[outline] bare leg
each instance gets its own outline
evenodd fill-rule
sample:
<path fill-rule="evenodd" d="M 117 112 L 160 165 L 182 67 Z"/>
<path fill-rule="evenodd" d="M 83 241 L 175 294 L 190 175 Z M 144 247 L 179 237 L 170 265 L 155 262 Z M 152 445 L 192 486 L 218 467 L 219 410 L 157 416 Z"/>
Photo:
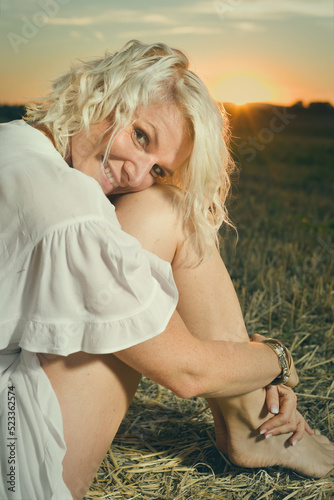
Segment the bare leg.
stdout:
<path fill-rule="evenodd" d="M 217 250 L 213 249 L 210 257 L 195 267 L 191 265 L 196 257 L 189 245 L 184 244 L 187 236 L 173 207 L 173 195 L 158 185 L 146 191 L 122 197 L 116 205 L 117 214 L 124 229 L 135 236 L 145 248 L 172 263 L 174 277 L 180 294 L 178 310 L 183 320 L 192 334 L 199 338 L 217 340 L 227 340 L 245 342 L 249 341 L 236 294 L 230 278 Z M 208 400 L 213 413 L 218 446 L 224 452 L 228 452 L 230 457 L 236 464 L 251 467 L 266 466 L 278 464 L 312 476 L 323 476 L 333 465 L 330 460 L 333 450 L 326 437 L 321 445 L 316 437 L 306 435 L 301 443 L 294 447 L 286 447 L 286 441 L 289 436 L 275 436 L 266 440 L 257 432 L 260 425 L 268 419 L 268 413 L 265 407 L 265 388 L 252 393 L 233 398 Z M 302 450 L 303 461 L 298 450 Z"/>
<path fill-rule="evenodd" d="M 65 483 L 73 496 L 73 500 L 81 500 L 89 488 L 127 410 L 137 388 L 140 379 L 140 375 L 112 355 L 95 355 L 79 352 L 66 357 L 47 355 L 39 355 L 40 362 L 54 389 L 60 404 L 63 418 L 64 435 L 67 449 L 63 462 L 63 475 Z"/>
<path fill-rule="evenodd" d="M 178 310 L 183 320 L 193 335 L 199 338 L 218 340 L 248 342 L 249 338 L 246 330 L 238 300 L 233 286 L 224 264 L 215 248 L 209 259 L 195 267 L 189 265 L 196 257 L 190 248 L 181 246 L 174 258 L 172 264 L 174 278 L 180 294 Z M 216 441 L 217 447 L 224 453 L 228 452 L 227 428 L 222 410 L 217 399 L 207 399 L 214 419 Z"/>

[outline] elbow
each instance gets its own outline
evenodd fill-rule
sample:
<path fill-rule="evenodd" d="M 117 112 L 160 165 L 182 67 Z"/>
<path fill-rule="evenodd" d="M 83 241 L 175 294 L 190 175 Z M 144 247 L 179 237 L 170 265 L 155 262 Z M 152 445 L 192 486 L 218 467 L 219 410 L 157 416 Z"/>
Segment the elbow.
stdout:
<path fill-rule="evenodd" d="M 185 377 L 181 377 L 173 382 L 173 384 L 170 384 L 168 388 L 178 397 L 184 399 L 188 399 L 194 397 L 200 396 L 203 392 L 203 390 L 196 378 L 189 376 Z"/>

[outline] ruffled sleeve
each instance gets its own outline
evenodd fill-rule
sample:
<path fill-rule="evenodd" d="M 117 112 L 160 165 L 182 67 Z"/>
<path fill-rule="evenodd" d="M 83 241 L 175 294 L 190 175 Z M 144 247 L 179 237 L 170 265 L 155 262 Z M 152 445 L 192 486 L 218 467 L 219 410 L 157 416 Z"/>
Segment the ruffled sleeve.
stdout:
<path fill-rule="evenodd" d="M 73 222 L 65 227 L 55 228 L 43 237 L 33 250 L 25 267 L 24 286 L 21 305 L 24 321 L 21 339 L 18 345 L 29 351 L 67 355 L 74 352 L 83 351 L 90 353 L 110 353 L 127 348 L 151 338 L 164 331 L 177 303 L 178 295 L 169 264 L 149 252 L 143 250 L 137 240 L 122 231 L 118 225 L 95 219 Z"/>

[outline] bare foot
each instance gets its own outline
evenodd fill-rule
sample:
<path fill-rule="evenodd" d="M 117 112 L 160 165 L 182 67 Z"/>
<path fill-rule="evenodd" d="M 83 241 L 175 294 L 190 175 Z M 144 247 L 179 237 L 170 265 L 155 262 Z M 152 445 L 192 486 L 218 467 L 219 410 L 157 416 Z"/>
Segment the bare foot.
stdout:
<path fill-rule="evenodd" d="M 307 476 L 317 478 L 325 476 L 334 466 L 334 447 L 328 440 L 320 442 L 316 436 L 311 436 L 305 433 L 302 441 L 295 446 L 287 445 L 287 435 L 274 436 L 269 439 L 257 436 L 255 431 L 254 435 L 249 437 L 243 442 L 230 439 L 228 455 L 230 460 L 237 465 L 244 467 L 256 467 L 279 466 L 293 470 Z"/>
<path fill-rule="evenodd" d="M 224 415 L 228 431 L 228 455 L 230 460 L 237 465 L 251 468 L 275 466 L 279 466 L 293 470 L 307 476 L 318 478 L 325 476 L 334 466 L 334 447 L 326 437 L 321 435 L 309 435 L 305 433 L 303 439 L 293 447 L 288 442 L 289 434 L 274 436 L 268 439 L 259 435 L 258 427 L 269 417 L 264 402 L 265 392 L 261 390 L 236 398 L 230 398 L 218 401 Z M 261 413 L 255 408 L 262 408 Z"/>

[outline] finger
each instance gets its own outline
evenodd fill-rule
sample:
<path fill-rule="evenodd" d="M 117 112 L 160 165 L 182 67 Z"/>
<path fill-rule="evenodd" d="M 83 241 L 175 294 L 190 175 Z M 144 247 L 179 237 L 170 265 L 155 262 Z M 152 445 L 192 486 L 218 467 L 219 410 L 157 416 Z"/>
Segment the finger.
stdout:
<path fill-rule="evenodd" d="M 261 342 L 266 339 L 266 337 L 262 335 L 258 334 L 253 334 L 251 338 L 251 341 L 254 342 Z"/>
<path fill-rule="evenodd" d="M 314 433 L 312 429 L 309 424 L 305 421 L 305 430 L 309 435 L 313 435 Z"/>
<path fill-rule="evenodd" d="M 292 390 L 284 386 L 275 386 L 278 388 L 280 409 L 278 414 L 270 418 L 261 425 L 259 429 L 259 432 L 266 435 L 276 428 L 279 428 L 279 430 L 276 434 L 282 432 L 282 429 L 287 432 L 291 432 L 295 431 L 298 415 L 296 408 L 297 397 Z"/>
<path fill-rule="evenodd" d="M 276 436 L 284 434 L 291 434 L 291 432 L 297 432 L 298 428 L 298 426 L 297 422 L 290 422 L 292 423 L 285 424 L 281 426 L 276 426 L 275 428 L 268 430 L 265 431 L 267 432 L 260 432 L 261 435 L 266 439 L 268 439 L 273 436 Z M 293 440 L 298 439 L 296 440 L 301 439 L 299 433 Z"/>
<path fill-rule="evenodd" d="M 295 387 L 299 382 L 299 378 L 295 367 L 294 364 L 293 359 L 292 357 L 290 371 L 290 376 L 288 380 L 285 384 L 287 386 L 291 388 Z"/>
<path fill-rule="evenodd" d="M 295 368 L 293 364 L 289 379 L 288 380 L 285 384 L 286 386 L 290 388 L 294 388 L 299 382 L 299 378 Z"/>
<path fill-rule="evenodd" d="M 266 404 L 269 411 L 273 414 L 278 414 L 279 412 L 279 391 L 277 387 L 278 386 L 270 385 L 266 387 Z"/>
<path fill-rule="evenodd" d="M 290 420 L 287 421 L 286 418 L 279 414 L 279 415 L 273 417 L 268 420 L 262 424 L 259 428 L 259 433 L 267 438 L 268 434 L 275 435 L 295 431 L 297 427 L 297 420 L 295 416 L 292 416 Z"/>
<path fill-rule="evenodd" d="M 293 432 L 289 439 L 290 446 L 294 446 L 302 440 L 305 433 L 305 429 L 306 423 L 304 419 L 299 412 L 296 412 L 295 418 L 286 424 L 284 424 L 281 426 L 277 426 L 263 434 L 266 439 L 270 438 L 271 436 Z"/>
<path fill-rule="evenodd" d="M 299 414 L 299 416 L 297 426 L 295 431 L 291 437 L 289 438 L 289 442 L 291 446 L 294 446 L 303 438 L 305 430 L 305 425 L 306 423 L 303 417 Z"/>

